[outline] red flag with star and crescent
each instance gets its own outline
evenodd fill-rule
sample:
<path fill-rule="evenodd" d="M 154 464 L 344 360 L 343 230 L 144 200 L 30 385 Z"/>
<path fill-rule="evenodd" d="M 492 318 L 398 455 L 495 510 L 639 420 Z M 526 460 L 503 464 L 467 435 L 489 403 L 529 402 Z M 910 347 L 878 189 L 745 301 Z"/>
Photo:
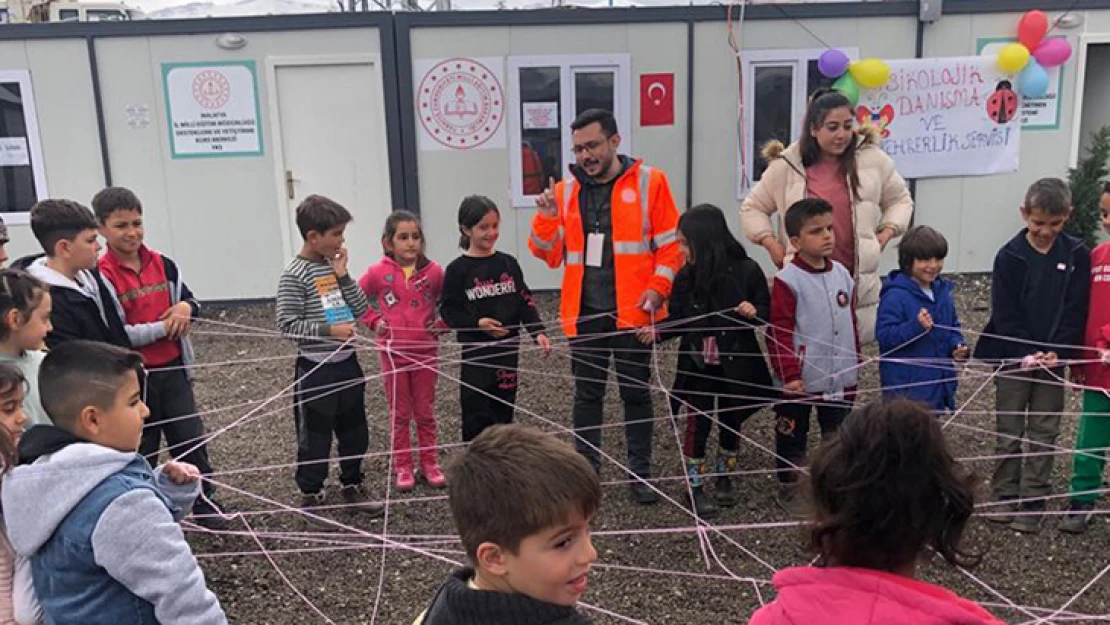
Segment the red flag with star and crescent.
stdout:
<path fill-rule="evenodd" d="M 641 107 L 640 126 L 665 126 L 674 124 L 674 73 L 657 73 L 655 74 L 641 74 L 640 79 L 640 89 Z"/>

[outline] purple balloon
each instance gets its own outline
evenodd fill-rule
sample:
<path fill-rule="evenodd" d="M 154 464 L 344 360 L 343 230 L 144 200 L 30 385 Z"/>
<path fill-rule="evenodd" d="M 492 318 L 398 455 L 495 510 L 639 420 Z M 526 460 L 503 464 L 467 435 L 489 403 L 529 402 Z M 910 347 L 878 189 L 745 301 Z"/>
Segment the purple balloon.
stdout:
<path fill-rule="evenodd" d="M 850 63 L 849 57 L 843 52 L 837 49 L 829 49 L 822 53 L 818 60 L 818 68 L 822 75 L 829 78 L 837 78 L 844 74 L 847 70 Z"/>
<path fill-rule="evenodd" d="M 1072 53 L 1072 47 L 1066 38 L 1051 38 L 1043 41 L 1033 52 L 1033 56 L 1037 61 L 1041 65 L 1049 68 L 1059 66 L 1068 60 Z"/>

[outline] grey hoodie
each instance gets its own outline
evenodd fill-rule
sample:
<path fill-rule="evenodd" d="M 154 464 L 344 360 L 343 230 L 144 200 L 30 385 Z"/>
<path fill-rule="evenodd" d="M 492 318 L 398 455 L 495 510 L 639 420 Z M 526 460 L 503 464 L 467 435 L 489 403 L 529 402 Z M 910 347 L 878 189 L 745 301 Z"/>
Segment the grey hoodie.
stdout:
<path fill-rule="evenodd" d="M 204 577 L 177 522 L 163 501 L 145 487 L 128 491 L 112 500 L 102 512 L 91 535 L 91 548 L 97 565 L 135 595 L 152 604 L 158 621 L 163 625 L 225 625 L 227 620 L 217 598 L 207 589 Z M 54 453 L 42 456 L 32 464 L 18 466 L 8 473 L 0 490 L 9 540 L 18 556 L 32 557 L 52 539 L 58 528 L 91 491 L 106 479 L 121 471 L 136 459 L 136 453 L 124 453 L 91 443 L 73 443 Z M 200 491 L 200 483 L 177 485 L 155 470 L 155 485 L 185 516 Z"/>

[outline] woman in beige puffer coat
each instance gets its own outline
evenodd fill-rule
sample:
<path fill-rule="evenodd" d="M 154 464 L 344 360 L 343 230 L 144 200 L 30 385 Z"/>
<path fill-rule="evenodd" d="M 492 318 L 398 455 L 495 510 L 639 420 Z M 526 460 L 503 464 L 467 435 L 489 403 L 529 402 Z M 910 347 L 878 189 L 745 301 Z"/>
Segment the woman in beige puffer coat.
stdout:
<path fill-rule="evenodd" d="M 834 206 L 834 221 L 845 226 L 841 231 L 854 232 L 854 262 L 850 268 L 856 281 L 856 306 L 860 341 L 863 345 L 873 341 L 881 284 L 879 265 L 882 252 L 890 239 L 902 235 L 909 226 L 913 211 L 913 201 L 903 179 L 895 169 L 893 161 L 879 147 L 877 134 L 871 129 L 861 135 L 855 131 L 855 116 L 848 99 L 834 90 L 817 90 L 810 99 L 805 116 L 803 138 L 786 148 L 779 142 L 773 141 L 764 146 L 763 155 L 768 165 L 759 182 L 742 203 L 740 211 L 741 224 L 747 237 L 766 248 L 776 266 L 781 267 L 792 259 L 794 252 L 781 226 L 776 232 L 771 217 L 777 221 L 793 203 L 807 197 L 822 197 Z M 832 177 L 821 173 L 832 171 Z"/>

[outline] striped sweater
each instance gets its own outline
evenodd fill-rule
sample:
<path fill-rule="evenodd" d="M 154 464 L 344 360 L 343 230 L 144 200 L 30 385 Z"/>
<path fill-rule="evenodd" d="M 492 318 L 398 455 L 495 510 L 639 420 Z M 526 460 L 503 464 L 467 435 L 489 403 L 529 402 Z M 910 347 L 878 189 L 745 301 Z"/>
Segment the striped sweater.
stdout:
<path fill-rule="evenodd" d="M 342 343 L 329 338 L 329 326 L 351 323 L 366 313 L 369 306 L 366 296 L 357 283 L 349 275 L 337 276 L 328 262 L 315 262 L 297 255 L 287 266 L 280 277 L 276 305 L 277 326 L 284 336 L 295 339 L 299 345 L 301 355 L 315 361 L 320 361 L 332 354 Z M 327 362 L 334 362 L 345 359 L 354 353 L 352 349 L 343 354 L 331 357 Z"/>

